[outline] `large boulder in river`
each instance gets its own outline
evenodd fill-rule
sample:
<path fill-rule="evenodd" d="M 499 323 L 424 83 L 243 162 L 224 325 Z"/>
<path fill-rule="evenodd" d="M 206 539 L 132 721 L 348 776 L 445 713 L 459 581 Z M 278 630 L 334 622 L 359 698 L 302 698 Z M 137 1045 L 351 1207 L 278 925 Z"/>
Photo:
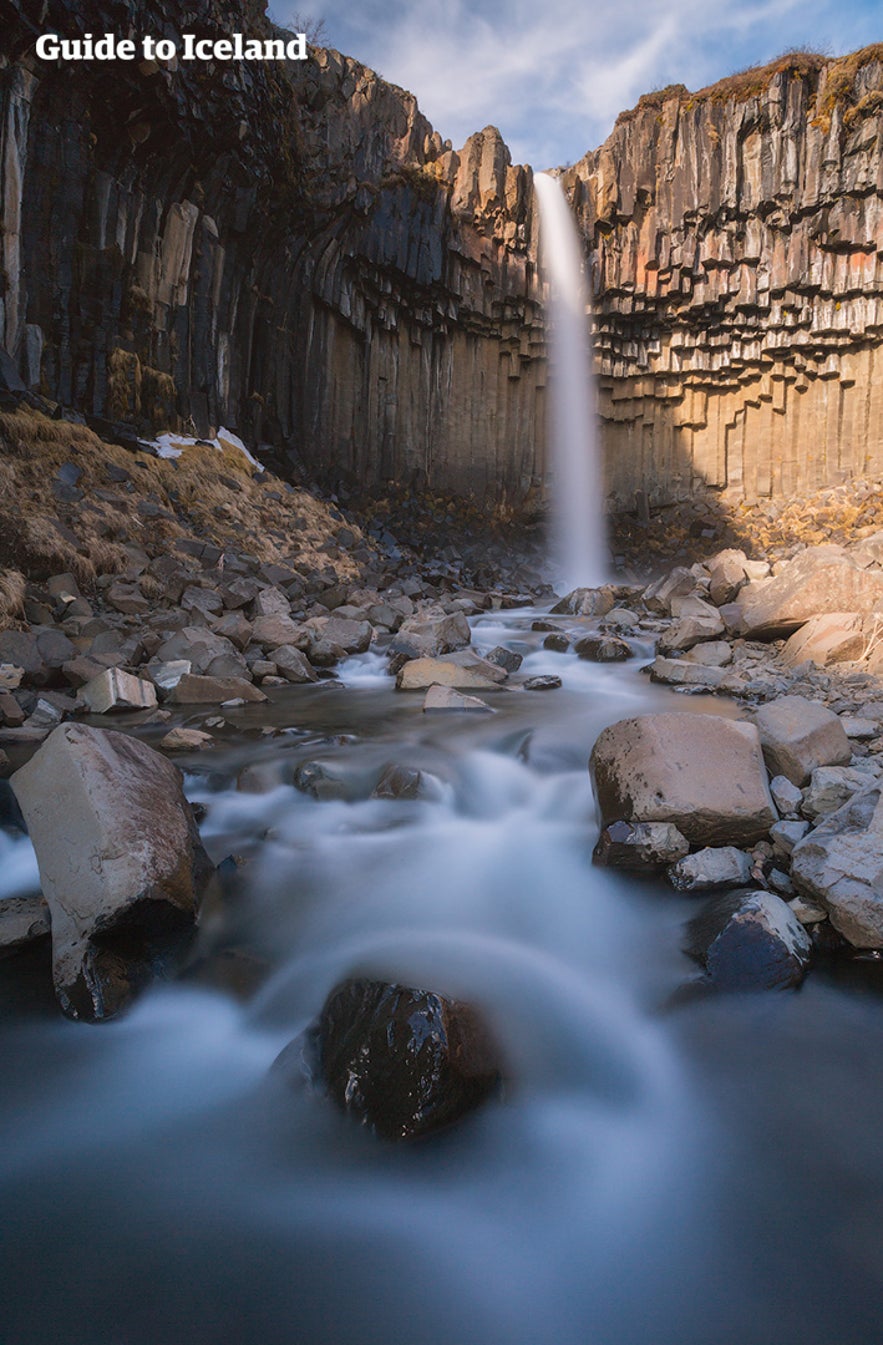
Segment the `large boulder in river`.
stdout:
<path fill-rule="evenodd" d="M 828 913 L 832 924 L 854 947 L 883 948 L 883 790 L 877 785 L 857 795 L 794 845 L 791 858 L 791 878 L 798 892 L 824 908 Z"/>
<path fill-rule="evenodd" d="M 622 720 L 604 730 L 594 745 L 589 763 L 603 827 L 619 820 L 642 822 L 672 822 L 692 845 L 750 844 L 764 837 L 777 818 L 768 783 L 758 732 L 754 726 L 717 716 L 674 712 Z"/>
<path fill-rule="evenodd" d="M 201 844 L 192 812 L 184 796 L 180 771 L 160 754 L 126 734 L 67 724 L 56 729 L 30 761 L 12 777 L 11 784 L 23 812 L 37 856 L 43 892 L 51 912 L 54 982 L 61 1008 L 72 1017 L 93 1020 L 110 1017 L 123 1007 L 144 981 L 161 968 L 176 942 L 194 926 L 201 894 L 214 869 Z"/>
<path fill-rule="evenodd" d="M 749 584 L 739 592 L 737 600 L 747 638 L 773 639 L 788 636 L 813 617 L 827 613 L 850 613 L 883 610 L 883 568 L 861 568 L 852 555 L 839 546 L 826 545 L 808 549 L 794 558 L 774 578 Z"/>
<path fill-rule="evenodd" d="M 780 989 L 800 985 L 811 960 L 812 946 L 808 935 L 786 902 L 769 892 L 760 890 L 748 893 L 733 893 L 710 902 L 688 925 L 689 940 L 686 951 L 703 965 L 712 983 L 721 989 L 734 990 Z"/>
<path fill-rule="evenodd" d="M 772 777 L 784 776 L 799 788 L 806 785 L 816 767 L 842 765 L 851 761 L 852 749 L 839 717 L 824 706 L 799 695 L 781 697 L 760 707 L 754 715 L 754 721 L 759 732 L 765 761 Z"/>
<path fill-rule="evenodd" d="M 416 1138 L 453 1123 L 485 1101 L 499 1085 L 503 1072 L 499 1052 L 482 1018 L 472 1006 L 432 992 L 368 979 L 351 979 L 331 992 L 309 1036 L 312 1069 L 339 1107 L 381 1137 L 392 1140 Z"/>

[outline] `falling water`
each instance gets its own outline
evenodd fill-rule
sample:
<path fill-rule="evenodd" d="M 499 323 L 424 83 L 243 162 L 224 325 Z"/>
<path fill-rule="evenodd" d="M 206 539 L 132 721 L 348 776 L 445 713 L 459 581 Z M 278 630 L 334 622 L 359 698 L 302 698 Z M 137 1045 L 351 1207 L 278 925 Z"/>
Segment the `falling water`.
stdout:
<path fill-rule="evenodd" d="M 596 585 L 605 581 L 605 526 L 590 334 L 587 319 L 588 296 L 582 269 L 583 259 L 579 236 L 559 181 L 548 174 L 537 174 L 534 180 L 541 218 L 541 253 L 543 267 L 550 286 L 549 315 L 551 364 L 549 436 L 553 474 L 553 559 L 561 581 L 567 588 Z"/>

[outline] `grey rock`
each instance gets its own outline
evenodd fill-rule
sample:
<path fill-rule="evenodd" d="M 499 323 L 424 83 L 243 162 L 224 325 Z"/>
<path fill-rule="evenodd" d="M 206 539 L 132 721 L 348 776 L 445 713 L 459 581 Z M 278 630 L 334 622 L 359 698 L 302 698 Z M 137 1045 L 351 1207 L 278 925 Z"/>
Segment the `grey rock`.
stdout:
<path fill-rule="evenodd" d="M 795 845 L 792 855 L 791 877 L 799 893 L 825 909 L 835 929 L 856 947 L 877 948 L 883 946 L 883 795 L 879 785 L 855 796 Z"/>
<path fill-rule="evenodd" d="M 803 981 L 811 959 L 812 947 L 809 937 L 786 902 L 768 891 L 756 891 L 746 894 L 733 894 L 715 899 L 689 923 L 687 952 L 703 965 L 712 983 L 721 989 L 734 990 L 780 989 L 797 986 Z"/>
<path fill-rule="evenodd" d="M 801 696 L 782 696 L 755 711 L 754 721 L 760 734 L 764 757 L 771 775 L 785 775 L 795 786 L 803 787 L 816 767 L 849 763 L 851 748 L 838 716 L 818 703 Z"/>
<path fill-rule="evenodd" d="M 744 886 L 750 882 L 752 863 L 750 855 L 732 846 L 720 847 L 706 847 L 677 861 L 667 869 L 668 882 L 679 891 L 694 892 L 726 887 Z"/>
<path fill-rule="evenodd" d="M 596 864 L 641 872 L 653 872 L 686 856 L 689 851 L 689 843 L 680 831 L 671 823 L 656 822 L 636 823 L 617 821 L 602 829 L 601 834 L 593 852 L 593 860 Z"/>

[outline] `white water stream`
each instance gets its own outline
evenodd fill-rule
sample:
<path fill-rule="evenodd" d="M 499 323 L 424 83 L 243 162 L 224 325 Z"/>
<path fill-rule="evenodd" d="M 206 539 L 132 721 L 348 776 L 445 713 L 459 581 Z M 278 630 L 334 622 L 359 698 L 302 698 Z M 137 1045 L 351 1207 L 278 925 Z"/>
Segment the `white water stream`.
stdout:
<path fill-rule="evenodd" d="M 248 958 L 266 966 L 264 983 L 239 999 L 218 975 L 151 989 L 125 1018 L 93 1028 L 67 1022 L 32 990 L 49 965 L 0 966 L 0 1342 L 10 1345 L 608 1345 L 828 1345 L 878 1340 L 882 1280 L 882 1002 L 811 979 L 801 993 L 671 1002 L 693 970 L 681 951 L 683 923 L 697 904 L 663 885 L 593 868 L 589 855 L 598 832 L 585 760 L 600 729 L 624 715 L 672 706 L 671 692 L 647 684 L 639 664 L 595 665 L 543 649 L 530 612 L 489 613 L 472 623 L 478 649 L 502 642 L 524 653 L 527 672 L 561 674 L 562 691 L 498 693 L 495 716 L 428 717 L 365 657 L 343 665 L 343 686 L 287 688 L 272 705 L 244 707 L 235 737 L 189 762 L 188 794 L 207 808 L 201 831 L 214 860 L 233 852 L 248 858 L 226 907 L 204 918 L 199 940 L 210 972 Z M 283 1082 L 270 1066 L 281 1048 L 312 1019 L 339 978 L 361 972 L 462 995 L 489 1014 L 511 1067 L 506 1096 L 437 1138 L 400 1149 L 377 1142 L 319 1097 Z M 371 799 L 371 787 L 387 761 L 419 766 L 438 782 L 423 800 Z M 28 887 L 33 870 L 29 841 L 7 834 L 0 852 L 0 897 Z M 295 764 L 318 760 L 345 783 L 347 799 L 316 801 L 290 784 Z M 279 770 L 279 786 L 257 795 L 235 788 L 245 765 Z M 682 709 L 727 709 L 690 698 Z"/>
<path fill-rule="evenodd" d="M 604 497 L 597 419 L 597 407 L 588 316 L 588 297 L 581 241 L 567 201 L 557 179 L 544 173 L 535 175 L 534 182 L 541 218 L 540 242 L 542 265 L 549 284 L 548 321 L 550 361 L 548 438 L 552 473 L 552 554 L 557 580 L 563 589 L 600 585 L 608 579 Z"/>

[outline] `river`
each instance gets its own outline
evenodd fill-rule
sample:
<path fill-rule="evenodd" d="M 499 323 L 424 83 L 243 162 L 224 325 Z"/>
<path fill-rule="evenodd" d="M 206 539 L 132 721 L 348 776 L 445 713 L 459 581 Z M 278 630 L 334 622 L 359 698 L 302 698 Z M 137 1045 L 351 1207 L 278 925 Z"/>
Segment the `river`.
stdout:
<path fill-rule="evenodd" d="M 476 646 L 503 644 L 527 654 L 523 671 L 561 674 L 562 690 L 494 694 L 495 715 L 421 715 L 421 696 L 397 693 L 375 654 L 349 660 L 338 683 L 279 691 L 269 707 L 245 707 L 212 752 L 187 759 L 187 796 L 204 807 L 203 838 L 214 861 L 233 853 L 245 861 L 202 921 L 196 965 L 178 983 L 153 987 L 123 1019 L 91 1028 L 64 1021 L 34 982 L 49 973 L 40 954 L 0 963 L 0 1201 L 0 1339 L 4 1345 L 458 1345 L 841 1345 L 880 1338 L 883 1000 L 866 988 L 812 975 L 799 993 L 707 997 L 680 993 L 696 972 L 681 950 L 684 922 L 700 899 L 590 865 L 597 826 L 586 762 L 597 733 L 614 720 L 657 707 L 733 712 L 726 702 L 678 697 L 647 682 L 639 657 L 624 665 L 594 665 L 541 649 L 532 611 L 486 614 L 472 621 Z M 360 972 L 462 996 L 486 1011 L 509 1065 L 505 1095 L 448 1132 L 398 1148 L 374 1140 L 307 1087 L 294 1086 L 271 1065 L 342 977 Z M 431 777 L 425 799 L 371 799 L 382 766 L 391 761 L 418 766 Z M 1 895 L 33 889 L 36 873 L 28 840 L 0 835 Z M 288 784 L 297 762 L 320 761 L 346 796 L 317 800 Z M 235 788 L 244 768 L 273 785 L 261 794 Z"/>

